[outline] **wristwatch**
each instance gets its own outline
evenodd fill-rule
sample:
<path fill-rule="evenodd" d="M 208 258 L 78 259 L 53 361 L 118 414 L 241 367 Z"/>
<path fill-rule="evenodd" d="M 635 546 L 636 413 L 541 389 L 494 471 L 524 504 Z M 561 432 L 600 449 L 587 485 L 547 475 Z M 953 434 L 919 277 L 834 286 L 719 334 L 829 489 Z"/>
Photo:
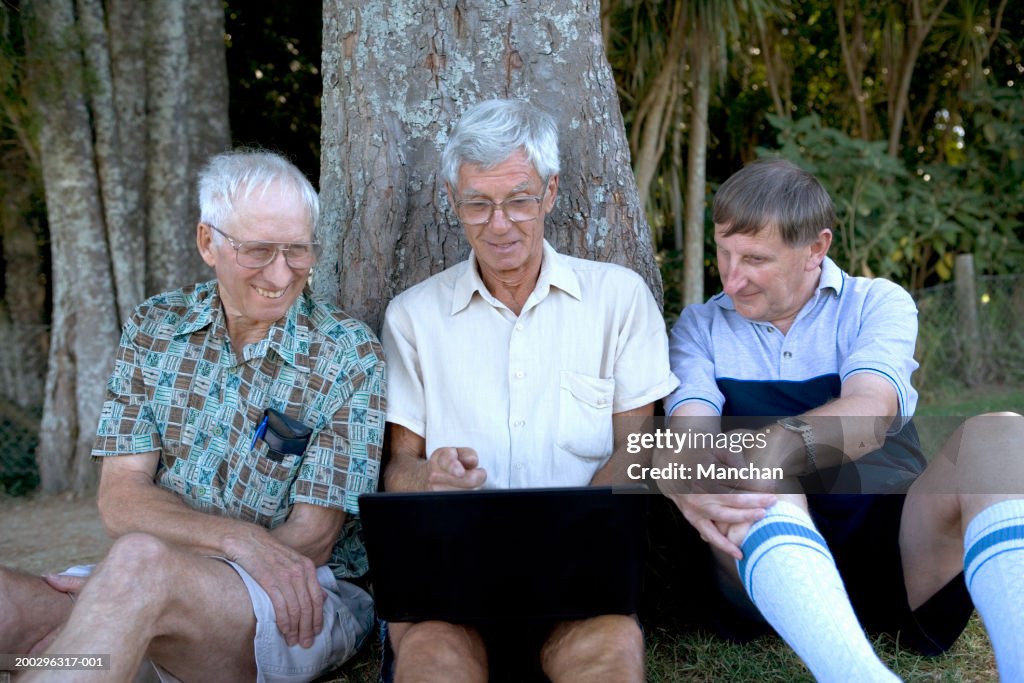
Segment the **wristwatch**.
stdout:
<path fill-rule="evenodd" d="M 796 417 L 785 417 L 777 421 L 776 423 L 788 431 L 799 434 L 804 443 L 806 455 L 807 467 L 806 474 L 816 471 L 815 452 L 815 442 L 812 428 L 810 424 Z"/>

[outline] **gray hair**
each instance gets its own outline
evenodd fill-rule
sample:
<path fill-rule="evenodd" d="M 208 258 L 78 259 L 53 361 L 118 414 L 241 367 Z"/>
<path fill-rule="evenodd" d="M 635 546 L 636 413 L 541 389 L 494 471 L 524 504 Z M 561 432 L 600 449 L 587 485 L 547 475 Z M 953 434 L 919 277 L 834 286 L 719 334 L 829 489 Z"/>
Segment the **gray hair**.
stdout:
<path fill-rule="evenodd" d="M 314 234 L 318 223 L 320 208 L 318 194 L 304 174 L 282 155 L 263 150 L 243 148 L 213 156 L 199 173 L 198 186 L 200 213 L 200 221 L 221 228 L 236 209 L 236 203 L 257 193 L 262 194 L 275 182 L 295 192 L 307 209 Z M 214 231 L 214 239 L 219 243 L 222 237 Z"/>
<path fill-rule="evenodd" d="M 724 235 L 741 234 L 755 234 L 768 227 L 775 226 L 785 244 L 792 247 L 806 246 L 814 241 L 823 230 L 833 228 L 836 220 L 834 205 L 827 191 L 813 175 L 785 159 L 761 159 L 749 164 L 728 178 L 720 187 L 713 200 L 712 216 L 715 225 L 727 226 Z"/>
<path fill-rule="evenodd" d="M 521 149 L 542 179 L 546 180 L 560 172 L 557 123 L 552 116 L 524 101 L 505 99 L 494 99 L 477 103 L 467 110 L 453 129 L 442 154 L 441 165 L 442 177 L 452 188 L 456 188 L 460 166 L 465 163 L 472 163 L 487 169 L 497 166 Z"/>

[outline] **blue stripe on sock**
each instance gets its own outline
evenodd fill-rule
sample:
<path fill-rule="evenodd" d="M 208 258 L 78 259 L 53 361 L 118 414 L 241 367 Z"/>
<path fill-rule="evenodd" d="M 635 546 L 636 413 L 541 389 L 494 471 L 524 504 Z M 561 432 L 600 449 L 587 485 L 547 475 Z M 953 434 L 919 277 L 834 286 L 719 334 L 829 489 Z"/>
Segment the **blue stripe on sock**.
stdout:
<path fill-rule="evenodd" d="M 806 549 L 814 551 L 821 555 L 829 561 L 834 563 L 834 559 L 825 547 L 815 547 L 791 541 L 776 544 L 772 549 L 779 548 L 790 545 L 798 545 Z M 746 590 L 749 597 L 754 600 L 754 589 L 753 580 L 748 584 L 745 572 L 745 563 L 748 556 L 745 554 L 744 559 L 738 562 L 741 582 Z M 750 570 L 750 576 L 752 577 L 758 563 L 767 556 L 768 552 L 760 554 L 754 565 Z"/>
<path fill-rule="evenodd" d="M 774 521 L 764 525 L 748 536 L 741 546 L 743 557 L 738 563 L 739 574 L 741 581 L 745 581 L 747 563 L 761 545 L 777 536 L 796 536 L 813 541 L 825 549 L 825 554 L 830 557 L 827 548 L 827 544 L 821 535 L 815 530 L 806 526 L 785 521 Z"/>
<path fill-rule="evenodd" d="M 981 563 L 972 572 L 971 566 L 983 552 L 1001 543 L 1013 541 L 1024 541 L 1024 523 L 1001 528 L 986 535 L 974 542 L 965 555 L 964 564 L 965 569 L 971 572 L 967 580 L 968 588 L 974 576 L 987 560 Z M 1014 549 L 1024 550 L 1024 547 L 1018 546 Z M 1003 551 L 993 555 L 993 557 L 1007 551 Z"/>

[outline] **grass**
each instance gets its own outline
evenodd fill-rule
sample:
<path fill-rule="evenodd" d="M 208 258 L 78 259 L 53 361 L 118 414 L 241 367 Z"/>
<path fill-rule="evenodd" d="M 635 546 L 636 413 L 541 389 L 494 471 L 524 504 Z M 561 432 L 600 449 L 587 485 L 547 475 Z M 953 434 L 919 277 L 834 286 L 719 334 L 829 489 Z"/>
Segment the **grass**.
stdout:
<path fill-rule="evenodd" d="M 943 416 L 970 416 L 988 412 L 1001 411 L 1012 411 L 1024 414 L 1024 388 L 1008 386 L 993 387 L 989 386 L 970 389 L 949 389 L 935 395 L 930 395 L 923 399 L 915 412 L 916 416 L 924 417 Z"/>
<path fill-rule="evenodd" d="M 794 683 L 814 681 L 813 677 L 792 650 L 776 637 L 765 637 L 743 645 L 732 644 L 702 631 L 659 628 L 647 631 L 647 682 L 652 683 L 719 683 L 725 681 L 769 683 L 776 682 Z M 874 645 L 882 660 L 905 681 L 956 683 L 991 681 L 998 679 L 992 651 L 980 619 L 975 616 L 950 652 L 938 657 L 924 657 L 900 648 L 891 637 L 883 635 L 875 638 Z M 374 683 L 378 680 L 379 646 L 375 639 L 341 669 L 319 679 L 319 683 Z"/>

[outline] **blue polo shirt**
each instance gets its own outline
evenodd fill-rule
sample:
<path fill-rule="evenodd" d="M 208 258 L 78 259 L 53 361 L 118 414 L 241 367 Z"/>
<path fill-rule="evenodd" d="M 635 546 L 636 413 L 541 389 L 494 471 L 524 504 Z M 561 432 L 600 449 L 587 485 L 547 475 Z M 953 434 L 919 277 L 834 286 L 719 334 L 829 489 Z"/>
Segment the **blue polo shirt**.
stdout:
<path fill-rule="evenodd" d="M 784 416 L 800 414 L 839 397 L 843 381 L 854 374 L 868 372 L 887 379 L 896 391 L 901 419 L 894 421 L 890 433 L 895 435 L 906 427 L 916 407 L 917 393 L 909 380 L 919 364 L 913 359 L 917 332 L 917 309 L 910 295 L 901 286 L 884 279 L 851 277 L 826 256 L 815 295 L 804 305 L 785 336 L 772 323 L 749 320 L 738 314 L 730 297 L 721 292 L 704 303 L 686 307 L 670 333 L 670 358 L 672 369 L 681 381 L 679 387 L 664 400 L 667 415 L 684 403 L 699 402 L 709 405 L 724 416 Z M 895 459 L 879 452 L 865 457 L 890 467 Z M 899 468 L 919 471 L 924 462 L 908 463 L 901 452 Z"/>

